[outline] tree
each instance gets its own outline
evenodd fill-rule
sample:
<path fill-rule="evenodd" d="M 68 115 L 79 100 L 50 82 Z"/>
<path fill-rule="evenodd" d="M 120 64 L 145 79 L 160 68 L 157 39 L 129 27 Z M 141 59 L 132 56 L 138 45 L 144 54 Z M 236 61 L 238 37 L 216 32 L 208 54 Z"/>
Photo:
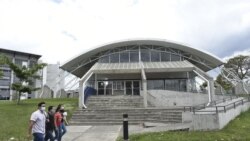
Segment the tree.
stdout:
<path fill-rule="evenodd" d="M 25 66 L 20 66 L 16 64 L 15 64 L 6 57 L 4 56 L 2 57 L 4 61 L 8 66 L 9 64 L 10 69 L 14 72 L 15 76 L 19 79 L 19 81 L 12 84 L 11 89 L 16 91 L 17 93 L 17 100 L 18 98 L 17 104 L 21 103 L 20 102 L 20 98 L 22 93 L 26 93 L 31 94 L 31 92 L 36 91 L 41 88 L 35 88 L 33 85 L 34 82 L 33 81 L 37 79 L 41 79 L 41 76 L 37 74 L 38 71 L 44 68 L 47 64 L 43 63 L 39 64 L 34 64 L 34 65 L 29 67 Z"/>
<path fill-rule="evenodd" d="M 5 60 L 5 59 L 1 53 L 0 56 L 0 65 L 4 65 L 6 63 Z M 3 75 L 3 73 L 1 69 L 0 72 L 0 79 Z"/>
<path fill-rule="evenodd" d="M 231 83 L 220 74 L 219 74 L 216 79 L 216 82 L 221 85 L 223 89 L 227 91 L 231 89 L 233 86 Z"/>
<path fill-rule="evenodd" d="M 233 70 L 231 71 L 234 71 L 235 75 L 236 73 L 237 75 L 241 80 L 248 79 L 250 78 L 250 56 L 239 55 L 235 57 L 228 60 L 228 61 L 224 66 L 225 68 L 229 68 Z"/>
<path fill-rule="evenodd" d="M 245 81 L 249 81 L 250 75 L 250 56 L 239 55 L 237 56 L 232 58 L 227 61 L 224 65 L 225 68 L 231 71 L 238 76 L 240 80 Z M 216 82 L 221 85 L 224 89 L 228 91 L 229 90 L 234 86 L 232 84 L 228 79 L 224 78 L 222 74 L 219 74 L 216 79 Z M 233 77 L 229 75 L 229 73 L 223 70 L 222 70 L 225 75 L 228 75 L 228 77 L 231 79 L 235 79 L 230 77 Z"/>

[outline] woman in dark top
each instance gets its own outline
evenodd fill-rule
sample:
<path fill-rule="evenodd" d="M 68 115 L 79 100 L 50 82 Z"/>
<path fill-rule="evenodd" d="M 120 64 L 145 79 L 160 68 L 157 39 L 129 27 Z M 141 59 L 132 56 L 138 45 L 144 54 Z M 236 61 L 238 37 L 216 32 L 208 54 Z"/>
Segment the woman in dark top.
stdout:
<path fill-rule="evenodd" d="M 46 123 L 46 130 L 45 141 L 51 140 L 49 141 L 54 141 L 55 137 L 53 136 L 53 132 L 55 129 L 54 114 L 55 112 L 53 106 L 49 106 L 48 111 L 48 113 Z"/>

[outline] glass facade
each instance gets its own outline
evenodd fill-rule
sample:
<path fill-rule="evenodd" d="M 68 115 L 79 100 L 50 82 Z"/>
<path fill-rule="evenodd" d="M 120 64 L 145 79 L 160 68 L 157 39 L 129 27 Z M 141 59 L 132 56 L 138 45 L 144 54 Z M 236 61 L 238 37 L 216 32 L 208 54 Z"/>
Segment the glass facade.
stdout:
<path fill-rule="evenodd" d="M 143 46 L 133 47 L 120 47 L 119 50 L 110 50 L 102 55 L 102 56 L 104 56 L 99 59 L 99 63 L 120 63 L 139 62 L 140 60 L 143 62 L 159 62 L 178 61 L 182 61 L 183 59 L 183 55 L 181 51 L 179 50 L 168 47 L 164 47 L 148 45 L 141 45 Z M 138 95 L 140 94 L 141 86 L 141 80 L 136 81 L 134 80 L 116 80 L 112 81 L 107 82 L 105 81 L 99 81 L 98 84 L 98 94 L 103 95 L 113 94 L 124 95 Z M 152 80 L 147 80 L 147 89 L 150 90 L 162 90 L 183 91 L 187 91 L 187 79 L 172 79 L 162 78 L 160 79 L 156 78 L 153 80 L 155 78 L 151 78 Z"/>
<path fill-rule="evenodd" d="M 179 61 L 183 60 L 183 58 L 181 52 L 176 50 L 176 52 L 163 50 L 152 49 L 142 48 L 143 49 L 138 48 L 137 49 L 127 50 L 123 50 L 111 53 L 109 52 L 103 55 L 99 60 L 100 63 L 120 63 L 135 62 L 139 62 L 140 58 L 142 62 L 158 62 L 175 61 Z"/>
<path fill-rule="evenodd" d="M 147 80 L 147 89 L 150 90 L 164 90 L 181 91 L 185 91 L 183 92 L 187 91 L 187 80 L 185 79 L 165 79 L 163 80 Z"/>
<path fill-rule="evenodd" d="M 141 80 L 113 80 L 115 81 L 110 80 L 108 81 L 104 80 L 102 81 L 97 81 L 97 95 L 140 95 L 140 90 L 142 90 Z M 147 90 L 164 90 L 179 91 L 186 92 L 187 90 L 187 80 L 185 79 L 162 79 L 160 80 L 147 80 Z M 93 81 L 92 81 L 93 83 L 95 82 Z"/>

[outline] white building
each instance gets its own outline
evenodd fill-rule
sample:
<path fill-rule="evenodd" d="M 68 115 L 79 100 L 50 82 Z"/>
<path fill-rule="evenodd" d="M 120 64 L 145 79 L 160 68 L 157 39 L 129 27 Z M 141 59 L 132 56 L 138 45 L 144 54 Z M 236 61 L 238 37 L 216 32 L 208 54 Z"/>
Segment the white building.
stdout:
<path fill-rule="evenodd" d="M 43 80 L 45 85 L 46 85 L 53 91 L 53 97 L 55 97 L 55 95 L 54 94 L 60 92 L 60 90 L 64 89 L 65 83 L 65 73 L 64 71 L 60 69 L 60 64 L 59 62 L 56 64 L 48 64 L 46 68 L 44 70 L 44 80 Z"/>

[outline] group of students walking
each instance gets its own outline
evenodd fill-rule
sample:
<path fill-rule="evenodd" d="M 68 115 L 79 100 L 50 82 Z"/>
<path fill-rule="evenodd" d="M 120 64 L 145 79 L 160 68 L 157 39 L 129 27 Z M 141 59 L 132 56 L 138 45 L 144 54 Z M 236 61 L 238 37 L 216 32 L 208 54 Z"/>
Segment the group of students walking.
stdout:
<path fill-rule="evenodd" d="M 33 136 L 33 141 L 61 141 L 62 137 L 67 131 L 65 125 L 68 125 L 67 118 L 66 120 L 67 112 L 64 111 L 64 106 L 61 104 L 58 105 L 56 109 L 55 108 L 54 106 L 49 106 L 48 109 L 48 113 L 46 113 L 45 108 L 46 110 L 45 102 L 40 102 L 38 105 L 38 110 L 32 113 L 30 120 L 28 136 L 31 138 L 31 132 Z"/>

